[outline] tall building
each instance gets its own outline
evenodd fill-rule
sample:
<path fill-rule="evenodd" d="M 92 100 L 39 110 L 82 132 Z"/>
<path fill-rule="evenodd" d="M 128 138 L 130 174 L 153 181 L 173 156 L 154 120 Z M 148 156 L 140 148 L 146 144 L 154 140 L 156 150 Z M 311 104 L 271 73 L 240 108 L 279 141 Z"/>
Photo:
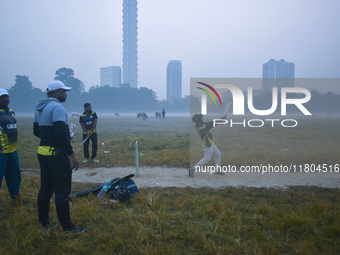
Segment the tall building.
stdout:
<path fill-rule="evenodd" d="M 275 87 L 279 88 L 284 87 L 294 87 L 294 75 L 295 65 L 296 64 L 287 62 L 283 59 L 279 61 L 275 61 L 274 59 L 270 59 L 270 61 L 266 63 L 263 64 L 263 78 L 262 91 L 263 93 L 268 92 L 272 92 L 272 88 Z"/>
<path fill-rule="evenodd" d="M 100 85 L 103 86 L 119 87 L 119 86 L 122 82 L 121 75 L 122 72 L 121 67 L 117 66 L 112 66 L 108 67 L 104 67 L 100 68 Z"/>
<path fill-rule="evenodd" d="M 137 0 L 123 0 L 123 83 L 128 84 L 133 88 L 137 88 L 137 83 L 138 85 L 137 78 L 138 78 L 137 73 L 138 69 L 137 68 L 137 59 L 138 61 L 137 54 L 137 34 L 138 36 L 137 29 L 137 16 L 138 18 L 137 11 L 138 11 L 137 4 Z"/>
<path fill-rule="evenodd" d="M 167 99 L 168 101 L 172 101 L 174 99 L 181 99 L 182 97 L 182 65 L 180 60 L 170 60 L 167 67 Z"/>

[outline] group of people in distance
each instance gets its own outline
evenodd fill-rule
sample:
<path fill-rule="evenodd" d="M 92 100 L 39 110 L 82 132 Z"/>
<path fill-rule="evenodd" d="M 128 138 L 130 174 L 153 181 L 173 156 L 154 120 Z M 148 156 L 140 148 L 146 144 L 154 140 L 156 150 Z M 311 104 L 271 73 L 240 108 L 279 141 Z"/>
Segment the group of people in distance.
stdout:
<path fill-rule="evenodd" d="M 67 91 L 71 90 L 71 87 L 66 87 L 64 83 L 58 80 L 54 80 L 48 84 L 47 91 L 47 98 L 42 99 L 36 104 L 33 131 L 33 135 L 41 139 L 37 151 L 37 155 L 40 166 L 41 185 L 38 195 L 38 204 L 37 204 L 39 223 L 39 232 L 52 226 L 57 226 L 57 223 L 52 221 L 49 217 L 50 201 L 54 192 L 57 215 L 62 231 L 70 233 L 86 231 L 84 227 L 75 225 L 71 220 L 69 205 L 69 195 L 71 191 L 72 171 L 79 169 L 79 164 L 74 151 L 71 145 L 71 139 L 69 125 L 68 114 L 61 103 L 65 102 L 67 97 Z M 11 201 L 13 206 L 17 206 L 30 202 L 22 200 L 19 191 L 21 181 L 21 177 L 18 154 L 16 148 L 18 135 L 17 126 L 17 122 L 14 111 L 8 107 L 10 101 L 8 91 L 0 87 L 0 193 L 3 177 L 5 177 Z M 83 131 L 84 149 L 84 164 L 90 160 L 94 162 L 100 162 L 96 159 L 97 153 L 97 144 L 98 142 L 96 129 L 98 116 L 92 110 L 91 103 L 84 103 L 84 112 L 80 116 L 79 122 Z M 194 177 L 195 168 L 207 163 L 214 154 L 216 166 L 221 164 L 221 153 L 214 143 L 210 130 L 213 126 L 213 122 L 203 122 L 203 115 L 199 114 L 195 114 L 192 119 L 199 134 L 204 148 L 204 156 L 199 162 L 189 169 L 189 177 Z M 92 156 L 89 155 L 89 141 L 92 140 Z M 165 119 L 165 112 L 163 108 L 162 114 Z M 221 171 L 216 174 L 223 174 Z"/>

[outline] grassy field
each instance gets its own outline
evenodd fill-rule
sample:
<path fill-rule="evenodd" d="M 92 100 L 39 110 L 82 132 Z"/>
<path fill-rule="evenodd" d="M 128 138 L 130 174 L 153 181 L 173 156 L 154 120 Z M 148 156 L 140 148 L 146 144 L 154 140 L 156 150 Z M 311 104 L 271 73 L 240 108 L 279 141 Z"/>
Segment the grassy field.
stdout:
<path fill-rule="evenodd" d="M 86 232 L 65 237 L 56 227 L 48 230 L 41 234 L 37 232 L 37 222 L 36 199 L 39 186 L 38 178 L 23 180 L 21 192 L 31 201 L 31 205 L 12 209 L 5 193 L 0 194 L 0 211 L 1 223 L 0 254 L 163 254 L 340 254 L 340 215 L 340 190 L 311 187 L 295 187 L 285 191 L 270 189 L 251 188 L 247 189 L 228 188 L 221 190 L 182 188 L 143 188 L 128 206 L 117 204 L 111 206 L 101 205 L 98 197 L 81 198 L 71 201 L 71 212 L 73 220 L 86 226 Z M 56 219 L 55 207 L 52 202 L 50 217 Z M 85 187 L 76 185 L 74 191 Z"/>
<path fill-rule="evenodd" d="M 86 233 L 64 236 L 56 227 L 39 234 L 37 230 L 38 224 L 36 205 L 36 200 L 39 187 L 39 177 L 31 177 L 23 176 L 21 191 L 23 198 L 30 201 L 30 205 L 13 208 L 9 200 L 5 180 L 0 195 L 0 230 L 0 254 L 210 254 L 340 254 L 340 190 L 314 187 L 291 187 L 286 190 L 255 188 L 196 189 L 192 188 L 142 188 L 139 193 L 128 206 L 117 204 L 110 206 L 100 204 L 100 200 L 96 197 L 81 198 L 71 201 L 71 214 L 73 221 L 86 227 Z M 161 165 L 183 167 L 188 167 L 190 161 L 198 161 L 203 154 L 199 139 L 187 117 L 169 117 L 164 121 L 151 118 L 144 122 L 133 117 L 108 117 L 101 117 L 98 125 L 99 141 L 98 158 L 102 161 L 97 164 L 81 164 L 81 167 L 134 165 L 134 142 L 138 139 L 141 165 Z M 259 129 L 218 127 L 213 131 L 215 140 L 223 155 L 222 164 L 245 165 L 269 162 L 275 163 L 310 163 L 314 162 L 339 163 L 339 119 L 329 119 L 327 123 L 304 119 L 296 129 L 272 128 Z M 36 152 L 38 141 L 32 134 L 32 117 L 18 117 L 20 135 L 18 147 L 21 167 L 26 169 L 38 167 Z M 93 186 L 90 184 L 73 183 L 73 191 L 78 191 Z M 81 141 L 81 132 L 78 124 L 73 144 L 75 148 Z M 55 205 L 51 203 L 50 218 L 56 219 Z M 69 118 L 72 122 L 77 123 L 77 118 Z M 83 159 L 81 151 L 78 158 Z"/>
<path fill-rule="evenodd" d="M 267 125 L 261 128 L 253 128 L 237 126 L 232 128 L 227 125 L 220 125 L 212 130 L 216 144 L 222 153 L 222 165 L 230 164 L 235 166 L 269 164 L 304 164 L 308 163 L 323 164 L 339 164 L 340 152 L 340 143 L 334 141 L 340 141 L 340 118 L 330 118 L 316 119 L 311 118 L 298 120 L 299 124 L 294 128 L 285 128 L 278 125 L 273 128 Z M 154 166 L 187 167 L 194 164 L 202 158 L 203 152 L 200 139 L 189 117 L 169 117 L 165 120 L 161 120 L 150 117 L 147 121 L 137 120 L 134 116 L 127 117 L 99 116 L 98 125 L 98 158 L 102 161 L 95 166 L 126 166 L 135 164 L 135 141 L 139 141 L 140 165 Z M 39 140 L 32 135 L 33 117 L 21 117 L 18 124 L 19 132 L 18 151 L 22 168 L 39 168 L 36 153 Z M 82 136 L 80 126 L 76 117 L 70 117 L 70 121 L 76 124 L 76 132 L 72 143 L 74 149 L 82 142 Z M 77 155 L 80 162 L 83 158 L 82 148 Z M 81 167 L 90 165 L 81 163 Z M 206 117 L 206 121 L 213 120 Z"/>
<path fill-rule="evenodd" d="M 131 116 L 129 117 L 99 116 L 97 132 L 98 132 L 98 153 L 97 158 L 101 161 L 94 166 L 102 167 L 108 166 L 123 166 L 135 164 L 135 141 L 138 141 L 140 156 L 140 165 L 184 167 L 188 167 L 190 159 L 189 150 L 190 144 L 189 121 L 188 117 L 169 117 L 165 120 L 156 119 L 151 116 L 146 122 Z M 22 168 L 40 168 L 36 156 L 36 151 L 39 143 L 39 139 L 33 136 L 32 130 L 33 122 L 33 117 L 20 117 L 18 126 L 19 132 L 18 152 Z M 70 121 L 76 125 L 75 137 L 72 141 L 73 148 L 76 149 L 82 140 L 82 132 L 79 123 L 79 119 L 75 117 L 70 117 Z M 82 148 L 77 154 L 77 158 L 81 162 L 81 167 L 90 165 L 82 163 L 83 157 L 84 159 Z"/>

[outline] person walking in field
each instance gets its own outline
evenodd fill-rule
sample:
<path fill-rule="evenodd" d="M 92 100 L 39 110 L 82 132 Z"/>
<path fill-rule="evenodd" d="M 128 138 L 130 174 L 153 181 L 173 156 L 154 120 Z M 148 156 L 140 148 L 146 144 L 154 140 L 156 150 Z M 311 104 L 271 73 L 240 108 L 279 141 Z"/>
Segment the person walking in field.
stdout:
<path fill-rule="evenodd" d="M 195 168 L 201 166 L 209 162 L 212 156 L 213 155 L 215 159 L 215 166 L 221 166 L 221 154 L 219 150 L 215 144 L 214 143 L 213 136 L 210 131 L 213 127 L 213 121 L 209 122 L 203 122 L 203 115 L 201 114 L 194 114 L 192 118 L 192 120 L 195 124 L 196 131 L 198 132 L 202 141 L 202 145 L 204 149 L 204 157 L 197 163 L 192 167 L 188 169 L 189 173 L 189 177 L 194 177 Z M 224 173 L 220 170 L 221 171 L 216 171 L 215 174 L 224 175 Z M 221 119 L 225 119 L 226 115 L 221 118 Z"/>
<path fill-rule="evenodd" d="M 79 164 L 71 145 L 70 132 L 68 126 L 68 115 L 61 103 L 66 101 L 67 96 L 66 92 L 72 88 L 65 86 L 63 82 L 59 81 L 53 81 L 48 84 L 47 93 L 48 97 L 40 100 L 36 106 L 34 125 L 33 131 L 35 136 L 40 138 L 40 142 L 37 153 L 38 159 L 40 164 L 41 186 L 38 195 L 38 213 L 40 225 L 39 232 L 45 228 L 49 228 L 52 224 L 49 218 L 49 214 L 50 200 L 54 191 L 55 195 L 55 203 L 58 216 L 62 231 L 67 232 L 83 232 L 86 228 L 74 225 L 71 220 L 69 205 L 69 195 L 71 190 L 72 174 L 72 169 L 78 170 Z"/>
<path fill-rule="evenodd" d="M 18 154 L 17 153 L 17 141 L 18 135 L 17 126 L 17 122 L 14 111 L 8 107 L 10 101 L 8 92 L 6 89 L 0 88 L 0 189 L 2 182 L 4 176 L 5 178 L 9 194 L 12 200 L 12 205 L 15 206 L 19 205 L 23 202 L 27 203 L 26 201 L 22 201 L 19 194 L 19 190 L 21 182 L 21 177 Z"/>
<path fill-rule="evenodd" d="M 162 113 L 162 119 L 165 119 L 165 113 L 166 113 L 164 109 L 163 109 L 161 113 Z"/>
<path fill-rule="evenodd" d="M 84 106 L 84 112 L 80 117 L 79 122 L 83 131 L 83 140 L 85 140 L 88 136 L 88 138 L 84 143 L 83 147 L 84 151 L 84 158 L 83 162 L 85 163 L 88 162 L 89 158 L 89 140 L 91 140 L 92 144 L 92 148 L 91 161 L 95 162 L 99 162 L 100 161 L 96 159 L 97 154 L 97 150 L 98 144 L 96 128 L 97 124 L 97 120 L 98 118 L 96 112 L 92 112 L 92 108 L 90 103 L 85 103 Z"/>

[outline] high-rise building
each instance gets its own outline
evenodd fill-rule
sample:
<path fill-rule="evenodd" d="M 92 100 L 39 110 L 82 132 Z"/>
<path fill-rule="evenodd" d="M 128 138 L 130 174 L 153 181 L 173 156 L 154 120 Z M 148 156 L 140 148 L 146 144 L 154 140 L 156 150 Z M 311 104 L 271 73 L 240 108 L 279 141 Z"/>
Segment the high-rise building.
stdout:
<path fill-rule="evenodd" d="M 262 91 L 263 93 L 268 92 L 272 92 L 272 88 L 275 87 L 279 88 L 284 87 L 294 87 L 294 75 L 295 65 L 296 64 L 287 62 L 283 59 L 279 61 L 275 61 L 274 59 L 270 59 L 270 61 L 266 63 L 263 64 L 263 78 Z"/>
<path fill-rule="evenodd" d="M 174 99 L 181 99 L 182 97 L 182 65 L 180 60 L 170 60 L 167 67 L 167 99 L 168 101 L 172 101 Z"/>
<path fill-rule="evenodd" d="M 119 86 L 122 82 L 121 75 L 122 71 L 120 66 L 111 66 L 109 67 L 104 67 L 100 68 L 100 85 L 103 86 L 119 87 Z"/>
<path fill-rule="evenodd" d="M 128 84 L 133 88 L 137 88 L 137 83 L 138 85 L 137 78 L 138 78 L 137 73 L 138 69 L 137 68 L 137 59 L 138 61 L 137 54 L 137 34 L 138 36 L 137 29 L 137 16 L 138 18 L 137 11 L 138 11 L 137 4 L 137 0 L 123 0 L 123 67 L 123 83 Z"/>

